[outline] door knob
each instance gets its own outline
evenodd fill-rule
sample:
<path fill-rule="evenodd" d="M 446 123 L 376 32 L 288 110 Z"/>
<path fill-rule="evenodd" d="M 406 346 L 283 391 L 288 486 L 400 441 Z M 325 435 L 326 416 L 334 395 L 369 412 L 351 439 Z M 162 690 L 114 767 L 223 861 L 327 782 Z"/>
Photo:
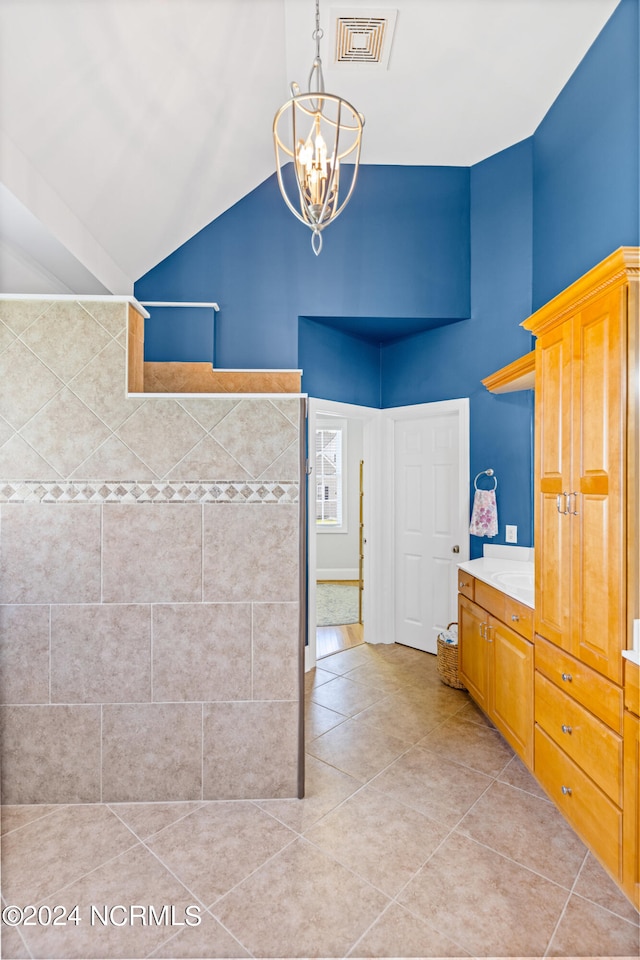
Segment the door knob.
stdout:
<path fill-rule="evenodd" d="M 452 552 L 457 554 L 458 553 L 460 552 L 460 548 L 459 545 L 454 545 L 452 548 Z"/>

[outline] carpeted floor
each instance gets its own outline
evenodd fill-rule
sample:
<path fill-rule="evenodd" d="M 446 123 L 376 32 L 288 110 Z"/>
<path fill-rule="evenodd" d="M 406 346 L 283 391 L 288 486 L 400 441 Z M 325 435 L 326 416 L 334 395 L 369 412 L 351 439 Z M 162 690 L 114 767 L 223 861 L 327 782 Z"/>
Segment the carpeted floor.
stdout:
<path fill-rule="evenodd" d="M 327 583 L 318 583 L 316 596 L 317 626 L 328 626 L 358 623 L 358 585 Z"/>

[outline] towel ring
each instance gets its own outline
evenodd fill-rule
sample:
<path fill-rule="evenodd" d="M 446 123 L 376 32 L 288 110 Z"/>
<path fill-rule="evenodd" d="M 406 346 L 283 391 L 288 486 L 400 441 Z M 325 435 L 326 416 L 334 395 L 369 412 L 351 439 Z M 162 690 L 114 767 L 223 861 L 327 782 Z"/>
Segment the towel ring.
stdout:
<path fill-rule="evenodd" d="M 488 468 L 487 470 L 481 471 L 477 474 L 474 480 L 474 489 L 478 490 L 477 482 L 479 477 L 482 475 L 486 475 L 489 477 L 493 477 L 494 483 L 494 487 L 488 489 L 496 490 L 498 483 L 497 479 L 492 468 Z"/>

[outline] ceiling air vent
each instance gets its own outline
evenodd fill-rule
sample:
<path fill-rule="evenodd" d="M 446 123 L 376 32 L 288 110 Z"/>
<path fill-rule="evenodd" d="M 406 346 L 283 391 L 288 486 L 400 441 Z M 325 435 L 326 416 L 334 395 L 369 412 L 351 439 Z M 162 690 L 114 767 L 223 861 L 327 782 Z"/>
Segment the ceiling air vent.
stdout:
<path fill-rule="evenodd" d="M 375 9 L 354 11 L 345 8 L 330 10 L 333 37 L 331 38 L 335 64 L 364 64 L 375 65 L 384 69 L 388 67 L 390 52 L 397 14 L 397 9 Z"/>

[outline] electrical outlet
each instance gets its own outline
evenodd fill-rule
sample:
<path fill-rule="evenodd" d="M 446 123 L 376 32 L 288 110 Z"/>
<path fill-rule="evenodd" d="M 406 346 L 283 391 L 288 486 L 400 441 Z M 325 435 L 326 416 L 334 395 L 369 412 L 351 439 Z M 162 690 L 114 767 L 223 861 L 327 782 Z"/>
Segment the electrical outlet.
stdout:
<path fill-rule="evenodd" d="M 517 543 L 517 525 L 506 525 L 505 530 L 505 539 L 507 543 Z"/>

